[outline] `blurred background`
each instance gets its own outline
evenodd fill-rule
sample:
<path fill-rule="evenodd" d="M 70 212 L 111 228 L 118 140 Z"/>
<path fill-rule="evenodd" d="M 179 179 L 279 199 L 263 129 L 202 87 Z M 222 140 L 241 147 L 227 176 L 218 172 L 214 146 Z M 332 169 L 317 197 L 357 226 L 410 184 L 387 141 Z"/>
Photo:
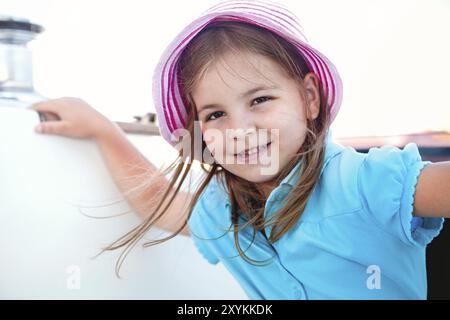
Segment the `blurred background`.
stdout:
<path fill-rule="evenodd" d="M 318 0 L 314 1 L 294 0 L 278 0 L 297 14 L 301 21 L 309 42 L 321 51 L 337 66 L 344 84 L 344 97 L 340 112 L 332 126 L 334 139 L 365 153 L 372 146 L 392 144 L 400 147 L 411 141 L 417 143 L 425 161 L 450 161 L 450 108 L 448 96 L 450 65 L 450 44 L 448 40 L 450 28 L 450 2 L 445 0 L 400 0 L 394 1 Z M 138 117 L 154 112 L 151 88 L 153 70 L 162 52 L 177 33 L 202 12 L 218 2 L 211 0 L 150 2 L 142 0 L 95 0 L 1 0 L 0 15 L 10 15 L 25 18 L 44 27 L 45 31 L 27 45 L 33 52 L 33 80 L 36 91 L 49 98 L 68 96 L 80 97 L 112 120 L 125 123 L 135 122 Z M 450 245 L 447 227 L 429 247 L 428 256 L 430 298 L 450 298 L 450 264 L 446 248 Z M 170 163 L 175 157 L 175 151 L 158 135 L 133 134 L 131 129 L 130 138 L 151 161 L 158 165 Z M 232 297 L 242 297 L 242 293 L 231 278 L 223 278 L 223 292 Z M 217 271 L 211 266 L 199 262 L 207 272 L 216 272 L 215 277 L 226 277 L 225 270 Z M 193 297 L 224 297 L 208 292 L 206 283 L 198 295 L 191 293 Z M 171 296 L 168 288 L 165 297 Z M 179 297 L 189 296 L 188 291 Z M 226 289 L 230 282 L 233 287 Z"/>

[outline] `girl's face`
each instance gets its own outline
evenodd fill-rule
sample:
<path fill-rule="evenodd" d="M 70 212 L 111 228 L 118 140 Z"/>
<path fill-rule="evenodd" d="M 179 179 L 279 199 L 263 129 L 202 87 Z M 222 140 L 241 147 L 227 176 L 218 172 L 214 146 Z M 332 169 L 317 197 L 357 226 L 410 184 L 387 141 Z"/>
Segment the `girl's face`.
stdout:
<path fill-rule="evenodd" d="M 192 97 L 195 103 L 204 140 L 215 161 L 225 169 L 242 178 L 256 183 L 270 180 L 278 175 L 280 171 L 299 150 L 304 141 L 306 133 L 306 109 L 309 110 L 310 119 L 314 119 L 318 116 L 320 103 L 317 76 L 311 72 L 304 78 L 304 90 L 305 98 L 302 98 L 299 82 L 288 77 L 280 66 L 270 59 L 260 55 L 249 53 L 241 53 L 237 55 L 225 54 L 222 59 L 209 67 L 192 93 Z M 253 157 L 239 157 L 234 154 L 259 146 L 263 146 Z"/>

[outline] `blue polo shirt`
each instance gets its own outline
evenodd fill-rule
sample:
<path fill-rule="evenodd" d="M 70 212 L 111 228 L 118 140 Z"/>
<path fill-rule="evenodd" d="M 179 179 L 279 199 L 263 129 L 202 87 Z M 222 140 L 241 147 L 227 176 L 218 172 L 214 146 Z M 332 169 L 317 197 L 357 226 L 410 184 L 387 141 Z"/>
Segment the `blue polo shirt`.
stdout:
<path fill-rule="evenodd" d="M 319 180 L 299 221 L 274 244 L 270 244 L 261 232 L 257 232 L 253 241 L 253 230 L 250 225 L 239 232 L 240 245 L 250 259 L 265 261 L 264 265 L 252 265 L 240 257 L 235 246 L 231 218 L 230 200 L 223 184 L 213 178 L 196 203 L 188 223 L 194 243 L 206 260 L 212 264 L 222 263 L 238 282 L 250 299 L 427 299 L 426 247 L 439 233 L 443 225 L 444 218 L 423 218 L 413 217 L 413 197 L 418 177 L 422 168 L 432 162 L 422 161 L 416 143 L 409 143 L 402 149 L 393 146 L 373 147 L 366 153 L 360 153 L 332 141 L 330 129 L 327 136 L 325 160 Z M 265 206 L 265 220 L 274 214 L 299 178 L 299 163 L 285 179 L 270 193 Z M 266 227 L 265 232 L 269 236 L 271 227 Z"/>

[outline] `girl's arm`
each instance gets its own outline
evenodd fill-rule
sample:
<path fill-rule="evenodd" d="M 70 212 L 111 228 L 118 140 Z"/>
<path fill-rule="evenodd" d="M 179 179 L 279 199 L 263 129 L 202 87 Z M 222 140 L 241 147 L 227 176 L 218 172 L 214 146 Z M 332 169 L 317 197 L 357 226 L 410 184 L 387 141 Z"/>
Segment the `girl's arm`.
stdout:
<path fill-rule="evenodd" d="M 417 182 L 414 200 L 414 208 L 413 215 L 420 217 L 439 217 L 450 218 L 450 161 L 433 163 L 432 163 L 423 168 Z"/>
<path fill-rule="evenodd" d="M 145 173 L 157 172 L 157 168 L 135 148 L 118 125 L 112 122 L 110 127 L 94 138 L 98 144 L 106 164 L 118 188 L 123 192 L 141 183 L 146 177 Z M 192 196 L 189 192 L 185 192 L 180 190 L 169 208 L 161 219 L 155 224 L 159 228 L 174 232 L 181 226 L 181 222 L 187 217 L 187 204 L 189 204 Z M 145 219 L 147 215 L 153 212 L 153 208 L 148 203 L 154 198 L 156 193 L 167 188 L 169 182 L 164 176 L 152 186 L 149 187 L 137 196 L 126 198 L 136 212 Z M 180 233 L 189 237 L 190 233 L 187 224 Z"/>

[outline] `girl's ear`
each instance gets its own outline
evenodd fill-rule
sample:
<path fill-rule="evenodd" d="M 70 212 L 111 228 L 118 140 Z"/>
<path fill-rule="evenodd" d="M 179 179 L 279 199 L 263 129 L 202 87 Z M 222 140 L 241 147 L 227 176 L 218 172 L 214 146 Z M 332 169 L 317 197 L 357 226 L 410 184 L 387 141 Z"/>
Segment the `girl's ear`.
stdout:
<path fill-rule="evenodd" d="M 311 121 L 317 118 L 320 112 L 320 100 L 319 85 L 319 81 L 317 76 L 314 72 L 309 72 L 305 77 L 303 81 L 305 96 L 307 100 L 308 113 Z"/>

